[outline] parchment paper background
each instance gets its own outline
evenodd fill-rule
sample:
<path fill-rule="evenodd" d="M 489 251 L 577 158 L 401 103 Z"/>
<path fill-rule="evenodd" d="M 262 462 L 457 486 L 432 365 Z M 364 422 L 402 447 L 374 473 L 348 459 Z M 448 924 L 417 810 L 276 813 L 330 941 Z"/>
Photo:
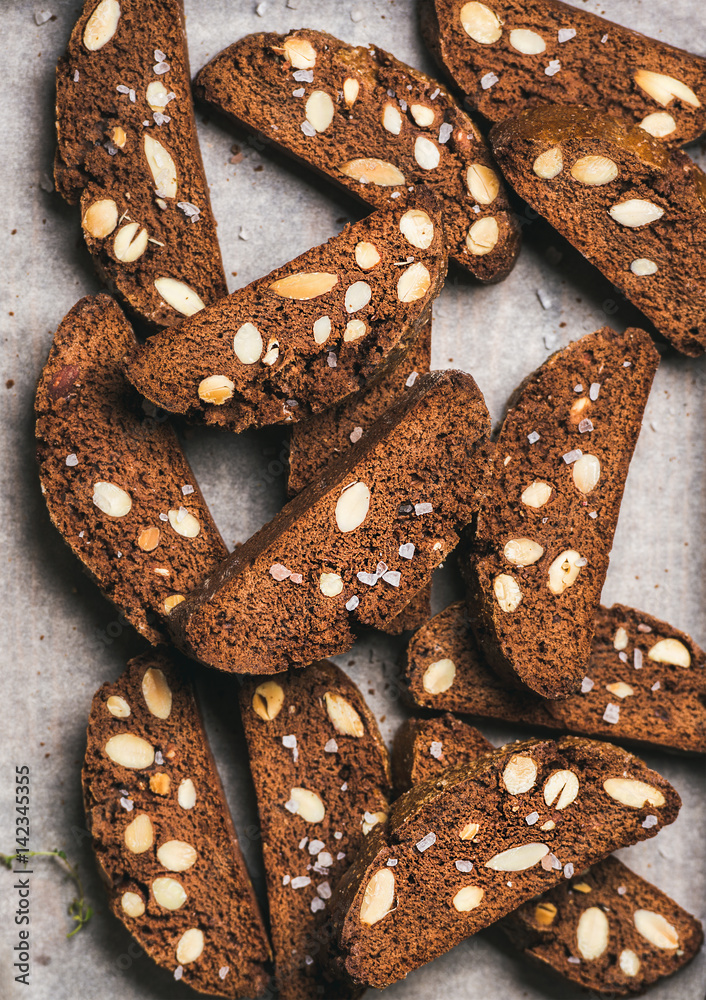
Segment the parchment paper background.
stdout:
<path fill-rule="evenodd" d="M 91 694 L 145 647 L 95 590 L 51 525 L 39 490 L 33 454 L 33 391 L 57 324 L 80 296 L 99 290 L 79 230 L 78 215 L 52 192 L 54 69 L 81 5 L 73 0 L 0 0 L 3 99 L 0 103 L 0 188 L 2 376 L 0 399 L 3 423 L 1 512 L 0 851 L 13 849 L 14 765 L 29 763 L 32 777 L 32 848 L 62 847 L 79 864 L 96 916 L 85 930 L 68 942 L 66 908 L 74 889 L 52 861 L 37 861 L 32 879 L 31 924 L 32 975 L 29 989 L 13 982 L 14 909 L 17 902 L 10 873 L 0 869 L 0 996 L 9 1000 L 168 1000 L 194 995 L 145 957 L 131 958 L 129 935 L 108 911 L 85 837 L 79 778 Z M 603 602 L 622 601 L 664 618 L 706 642 L 704 431 L 706 427 L 706 365 L 665 350 L 630 473 Z M 521 259 L 508 281 L 482 289 L 454 272 L 434 308 L 434 367 L 461 367 L 475 375 L 496 420 L 510 391 L 554 349 L 609 322 L 618 328 L 639 322 L 639 315 L 566 243 L 529 215 Z M 244 285 L 334 234 L 362 211 L 282 158 L 247 144 L 243 135 L 199 120 L 201 141 L 231 291 Z M 251 31 L 323 28 L 352 43 L 375 42 L 417 67 L 432 69 L 417 32 L 414 0 L 266 0 L 258 17 L 255 0 L 185 0 L 192 69 L 197 70 L 225 45 Z M 268 431 L 234 437 L 200 429 L 186 431 L 186 448 L 199 482 L 229 545 L 246 539 L 278 510 L 284 498 L 282 463 L 284 433 Z M 392 1000 L 577 998 L 586 994 L 531 970 L 507 948 L 481 934 L 386 991 Z M 675 784 L 684 802 L 678 821 L 654 840 L 618 853 L 633 867 L 703 919 L 706 883 L 703 762 L 652 752 L 645 758 Z M 236 679 L 203 671 L 198 675 L 209 731 L 256 887 L 263 889 L 258 842 L 245 834 L 257 822 L 235 699 Z M 703 0 L 590 0 L 578 5 L 677 45 L 706 54 Z M 389 738 L 405 711 L 394 697 L 398 641 L 370 632 L 340 661 L 362 688 Z M 687 970 L 653 989 L 654 1000 L 703 1000 L 706 963 L 703 953 Z M 434 598 L 437 611 L 461 592 L 450 564 L 437 573 Z M 482 729 L 496 742 L 522 735 L 508 727 Z M 37 27 L 34 13 L 49 9 L 56 19 Z M 234 141 L 244 150 L 242 163 L 229 164 Z"/>

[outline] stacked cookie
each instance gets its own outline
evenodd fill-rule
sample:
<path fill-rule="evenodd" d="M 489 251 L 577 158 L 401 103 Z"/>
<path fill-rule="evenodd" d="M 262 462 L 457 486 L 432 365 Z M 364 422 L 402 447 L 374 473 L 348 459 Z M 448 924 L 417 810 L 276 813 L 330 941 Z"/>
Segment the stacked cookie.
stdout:
<path fill-rule="evenodd" d="M 517 386 L 494 438 L 482 390 L 465 371 L 432 371 L 432 308 L 451 266 L 484 283 L 506 279 L 519 252 L 519 233 L 503 178 L 630 298 L 678 351 L 693 356 L 706 349 L 706 179 L 678 147 L 706 129 L 704 61 L 553 0 L 491 4 L 425 0 L 421 26 L 430 49 L 490 129 L 489 140 L 445 86 L 377 47 L 356 47 L 312 29 L 246 36 L 224 50 L 197 74 L 193 93 L 240 125 L 263 134 L 306 169 L 354 194 L 371 212 L 320 245 L 228 296 L 195 126 L 182 5 L 141 0 L 88 0 L 57 68 L 57 189 L 80 210 L 85 241 L 110 292 L 82 299 L 60 323 L 35 400 L 40 477 L 52 520 L 102 591 L 150 644 L 178 647 L 148 651 L 93 698 L 83 776 L 87 817 L 112 910 L 158 964 L 199 992 L 224 996 L 355 997 L 367 986 L 383 988 L 495 923 L 519 952 L 596 993 L 630 994 L 681 968 L 696 955 L 704 936 L 696 919 L 609 854 L 652 837 L 677 818 L 681 798 L 667 780 L 630 752 L 603 739 L 695 753 L 706 751 L 704 654 L 686 634 L 632 608 L 599 604 L 625 483 L 660 356 L 645 330 L 600 328 L 556 352 Z M 289 503 L 251 538 L 229 555 L 165 413 L 232 432 L 291 423 Z M 392 769 L 375 717 L 350 677 L 325 657 L 351 650 L 362 627 L 397 634 L 420 626 L 406 648 L 406 680 L 414 706 L 512 722 L 555 732 L 498 748 L 453 715 L 409 720 L 398 732 Z M 209 691 L 205 665 L 233 675 L 259 811 L 270 933 L 252 889 L 192 688 L 195 671 Z M 466 599 L 429 618 L 432 572 L 457 550 Z M 137 340 L 117 298 L 147 340 Z"/>

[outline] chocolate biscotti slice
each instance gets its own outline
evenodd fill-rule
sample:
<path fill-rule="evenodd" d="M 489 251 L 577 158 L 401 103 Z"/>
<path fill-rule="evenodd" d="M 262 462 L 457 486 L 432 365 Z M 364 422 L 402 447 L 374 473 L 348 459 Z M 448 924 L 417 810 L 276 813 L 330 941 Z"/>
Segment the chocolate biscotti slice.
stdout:
<path fill-rule="evenodd" d="M 352 448 L 328 465 L 315 482 L 298 494 L 279 514 L 236 551 L 174 611 L 170 622 L 177 645 L 207 664 L 238 673 L 275 673 L 290 665 L 303 666 L 323 656 L 344 651 L 354 645 L 353 622 L 380 627 L 392 619 L 429 580 L 433 570 L 457 544 L 460 530 L 474 517 L 487 473 L 489 420 L 483 397 L 469 374 L 445 370 L 421 377 Z"/>
<path fill-rule="evenodd" d="M 582 108 L 555 105 L 524 112 L 493 127 L 490 138 L 500 165 L 515 189 L 648 317 L 662 335 L 680 352 L 694 357 L 706 350 L 706 270 L 703 263 L 706 252 L 706 176 L 681 150 L 668 151 L 639 127 L 631 127 L 612 117 Z"/>
<path fill-rule="evenodd" d="M 195 94 L 249 129 L 375 208 L 388 205 L 395 199 L 405 206 L 420 184 L 431 188 L 442 206 L 449 255 L 483 282 L 503 279 L 514 265 L 519 249 L 519 229 L 512 215 L 503 182 L 481 132 L 441 84 L 376 47 L 351 46 L 326 33 L 303 28 L 286 36 L 269 33 L 248 35 L 221 52 L 196 75 Z"/>
<path fill-rule="evenodd" d="M 388 755 L 375 720 L 356 685 L 336 665 L 322 660 L 295 674 L 279 675 L 262 683 L 249 682 L 241 690 L 241 708 L 258 804 L 275 962 L 275 979 L 280 1000 L 308 1000 L 319 995 L 328 999 L 358 996 L 359 990 L 327 976 L 328 941 L 330 937 L 329 901 L 338 879 L 351 862 L 374 826 L 387 820 L 390 777 Z"/>
<path fill-rule="evenodd" d="M 337 236 L 216 303 L 173 330 L 162 331 L 133 353 L 127 363 L 128 377 L 147 398 L 160 407 L 236 431 L 252 426 L 295 422 L 326 409 L 399 364 L 431 315 L 431 304 L 443 286 L 447 265 L 443 230 L 435 200 L 428 192 L 422 192 L 406 206 L 392 205 L 345 229 Z"/>
<path fill-rule="evenodd" d="M 686 752 L 706 753 L 706 653 L 687 635 L 653 616 L 625 606 L 599 607 L 594 619 L 595 633 L 580 693 L 566 699 L 552 700 L 510 690 L 488 666 L 474 636 L 469 609 L 463 602 L 453 603 L 413 634 L 404 654 L 405 675 L 413 701 L 421 707 L 465 713 L 478 718 L 486 718 Z"/>
<path fill-rule="evenodd" d="M 331 459 L 339 455 L 363 436 L 374 422 L 397 397 L 411 387 L 419 376 L 428 372 L 431 364 L 431 320 L 429 320 L 401 364 L 366 389 L 349 396 L 339 404 L 292 426 L 290 442 L 288 488 L 290 495 L 294 495 L 319 474 Z M 386 632 L 396 634 L 417 627 L 430 616 L 430 585 L 428 585 L 393 619 L 383 627 Z"/>
<path fill-rule="evenodd" d="M 228 293 L 198 140 L 192 102 L 182 0 L 87 0 L 69 41 L 67 52 L 57 63 L 56 123 L 58 138 L 55 168 L 56 189 L 72 205 L 80 200 L 83 235 L 98 272 L 127 308 L 153 328 L 178 325 L 181 320 Z"/>
<path fill-rule="evenodd" d="M 439 61 L 465 95 L 469 104 L 491 121 L 498 122 L 529 107 L 546 104 L 580 104 L 621 117 L 672 147 L 697 139 L 706 129 L 706 60 L 558 0 L 490 0 L 486 3 L 457 0 L 424 0 L 421 25 L 427 43 Z"/>
<path fill-rule="evenodd" d="M 577 691 L 584 676 L 627 472 L 659 357 L 647 333 L 633 328 L 620 335 L 607 327 L 572 343 L 556 353 L 524 381 L 513 396 L 498 437 L 488 489 L 480 507 L 473 553 L 464 563 L 472 608 L 479 608 L 478 636 L 490 665 L 508 679 L 551 699 Z"/>
<path fill-rule="evenodd" d="M 676 818 L 681 799 L 665 779 L 629 753 L 611 745 L 566 736 L 558 742 L 533 740 L 485 754 L 472 763 L 456 765 L 410 789 L 393 804 L 387 828 L 376 827 L 339 885 L 331 904 L 340 966 L 356 981 L 381 989 L 443 953 L 467 937 L 503 917 L 524 902 L 608 855 L 616 848 L 647 839 Z"/>
<path fill-rule="evenodd" d="M 681 969 L 693 959 L 703 944 L 703 929 L 701 923 L 666 894 L 636 874 L 614 857 L 609 857 L 544 894 L 540 900 L 525 903 L 502 921 L 500 926 L 512 943 L 544 968 L 550 968 L 568 980 L 595 992 L 613 997 L 639 994 L 658 980 Z"/>
<path fill-rule="evenodd" d="M 131 328 L 114 299 L 104 294 L 81 299 L 60 323 L 39 382 L 35 401 L 37 453 L 42 490 L 52 521 L 92 578 L 132 625 L 153 644 L 166 639 L 166 622 L 175 605 L 228 555 L 173 429 L 142 402 L 121 372 L 122 357 L 137 344 Z"/>
<path fill-rule="evenodd" d="M 544 893 L 540 899 L 527 902 L 503 919 L 498 925 L 517 948 L 567 979 L 599 993 L 622 996 L 641 992 L 649 985 L 687 965 L 702 945 L 703 931 L 699 921 L 655 887 L 611 856 Z M 407 788 L 421 780 L 437 776 L 450 764 L 471 763 L 494 748 L 479 731 L 448 714 L 440 719 L 409 719 L 398 731 L 392 756 L 396 787 Z M 525 818 L 530 826 L 536 821 L 534 812 Z M 560 795 L 559 781 L 554 791 Z"/>
<path fill-rule="evenodd" d="M 226 997 L 254 997 L 263 991 L 268 981 L 265 965 L 270 957 L 269 944 L 190 683 L 180 666 L 166 654 L 150 653 L 131 660 L 125 673 L 114 683 L 104 684 L 94 697 L 88 727 L 88 741 L 82 776 L 86 815 L 101 873 L 107 885 L 110 907 L 152 959 L 199 992 Z"/>

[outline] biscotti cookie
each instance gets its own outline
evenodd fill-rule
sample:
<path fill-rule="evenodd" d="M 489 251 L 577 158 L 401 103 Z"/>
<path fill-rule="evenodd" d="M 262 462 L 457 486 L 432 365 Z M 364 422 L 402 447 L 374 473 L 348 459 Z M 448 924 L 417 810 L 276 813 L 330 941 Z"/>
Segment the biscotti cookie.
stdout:
<path fill-rule="evenodd" d="M 470 614 L 464 602 L 456 602 L 437 615 L 413 635 L 404 654 L 405 675 L 413 701 L 422 707 L 466 713 L 479 718 L 499 720 L 687 752 L 706 753 L 706 653 L 686 634 L 652 616 L 625 606 L 599 607 L 594 620 L 595 634 L 580 693 L 563 700 L 546 700 L 534 694 L 511 691 L 487 665 L 473 633 Z"/>
<path fill-rule="evenodd" d="M 271 956 L 268 941 L 191 686 L 179 667 L 165 654 L 150 653 L 131 660 L 125 673 L 114 683 L 105 684 L 93 698 L 82 778 L 87 821 L 112 910 L 151 958 L 197 991 L 225 997 L 255 997 L 267 986 L 266 963 Z"/>
<path fill-rule="evenodd" d="M 503 182 L 481 133 L 441 84 L 378 48 L 353 47 L 324 32 L 302 29 L 285 36 L 270 33 L 248 35 L 219 54 L 196 75 L 195 93 L 213 106 L 374 207 L 388 206 L 395 198 L 404 206 L 420 184 L 431 188 L 442 205 L 449 255 L 482 281 L 498 281 L 507 275 L 514 265 L 519 248 L 519 229 L 511 214 Z"/>
<path fill-rule="evenodd" d="M 174 612 L 170 620 L 176 643 L 189 653 L 207 664 L 239 673 L 274 673 L 290 665 L 303 666 L 323 656 L 344 651 L 354 645 L 353 622 L 380 627 L 394 617 L 429 580 L 433 570 L 457 543 L 461 529 L 473 518 L 487 474 L 489 417 L 481 394 L 470 375 L 446 370 L 421 377 L 352 448 L 328 465 L 324 472 L 214 572 Z"/>
<path fill-rule="evenodd" d="M 340 454 L 363 436 L 372 424 L 394 400 L 415 382 L 418 376 L 429 372 L 431 361 L 431 320 L 429 320 L 408 352 L 403 362 L 368 388 L 349 396 L 337 405 L 292 426 L 290 441 L 288 488 L 290 495 L 294 495 L 315 478 L 332 459 Z M 397 634 L 416 627 L 430 616 L 430 584 L 413 598 L 409 605 L 384 627 L 385 632 Z"/>
<path fill-rule="evenodd" d="M 681 799 L 665 779 L 627 752 L 607 744 L 566 736 L 557 742 L 533 740 L 485 754 L 473 763 L 456 765 L 410 789 L 393 804 L 387 828 L 376 827 L 339 885 L 331 904 L 340 966 L 356 981 L 381 989 L 443 953 L 467 937 L 503 917 L 524 902 L 608 855 L 614 849 L 647 839 L 676 818 Z"/>
<path fill-rule="evenodd" d="M 72 204 L 80 200 L 83 233 L 99 274 L 129 309 L 153 328 L 178 325 L 181 320 L 228 293 L 194 120 L 183 10 L 181 0 L 87 0 L 69 41 L 67 52 L 57 63 L 56 123 L 58 140 L 55 168 L 56 190 Z"/>
<path fill-rule="evenodd" d="M 177 602 L 227 556 L 227 549 L 213 521 L 176 436 L 169 424 L 151 414 L 122 375 L 121 360 L 137 344 L 131 328 L 114 300 L 105 294 L 81 299 L 61 322 L 39 381 L 35 403 L 37 452 L 42 490 L 52 521 L 92 578 L 132 625 L 152 643 L 165 640 L 167 618 Z"/>
<path fill-rule="evenodd" d="M 578 689 L 584 675 L 628 468 L 640 429 L 642 416 L 659 358 L 647 333 L 633 328 L 620 335 L 607 327 L 572 343 L 556 353 L 524 381 L 513 396 L 500 431 L 487 492 L 479 511 L 473 554 L 461 564 L 467 576 L 472 607 L 479 607 L 478 635 L 491 666 L 507 678 L 551 699 L 565 696 Z"/>
<path fill-rule="evenodd" d="M 425 0 L 421 25 L 425 38 L 439 61 L 465 95 L 469 104 L 495 123 L 530 107 L 545 104 L 582 104 L 624 118 L 672 147 L 697 139 L 706 129 L 706 60 L 557 0 L 490 0 L 489 4 L 459 0 Z"/>
<path fill-rule="evenodd" d="M 596 992 L 623 995 L 642 992 L 648 985 L 688 964 L 703 943 L 702 924 L 672 900 L 613 857 L 608 857 L 545 893 L 540 899 L 528 902 L 502 920 L 498 925 L 516 947 L 555 972 Z M 398 731 L 392 756 L 396 787 L 403 788 L 437 775 L 451 764 L 470 763 L 494 748 L 479 731 L 448 714 L 442 718 L 409 720 Z"/>
<path fill-rule="evenodd" d="M 328 999 L 357 996 L 360 990 L 326 975 L 327 941 L 331 934 L 328 903 L 339 876 L 348 867 L 371 829 L 387 818 L 390 783 L 388 755 L 374 718 L 356 685 L 334 664 L 322 660 L 291 676 L 279 675 L 258 685 L 252 681 L 241 688 L 241 708 L 258 804 L 275 963 L 275 980 L 280 1000 L 308 1000 L 319 995 Z"/>
<path fill-rule="evenodd" d="M 658 980 L 681 969 L 693 959 L 703 943 L 702 924 L 663 892 L 633 872 L 614 857 L 609 857 L 544 894 L 540 901 L 527 902 L 503 920 L 500 926 L 512 943 L 545 969 L 550 968 L 568 980 L 598 993 L 613 997 L 639 994 Z"/>
<path fill-rule="evenodd" d="M 703 262 L 706 251 L 706 176 L 682 151 L 667 151 L 640 127 L 630 127 L 614 118 L 581 108 L 552 106 L 524 112 L 493 127 L 490 139 L 501 167 L 516 190 L 652 321 L 659 332 L 680 352 L 695 357 L 706 349 L 706 273 Z"/>
<path fill-rule="evenodd" d="M 267 424 L 296 422 L 331 406 L 399 363 L 431 315 L 431 304 L 443 286 L 447 264 L 442 226 L 434 198 L 422 191 L 407 207 L 395 204 L 343 229 L 342 233 L 215 304 L 185 322 L 176 330 L 163 330 L 135 352 L 127 363 L 128 377 L 147 398 L 160 407 L 236 431 Z"/>

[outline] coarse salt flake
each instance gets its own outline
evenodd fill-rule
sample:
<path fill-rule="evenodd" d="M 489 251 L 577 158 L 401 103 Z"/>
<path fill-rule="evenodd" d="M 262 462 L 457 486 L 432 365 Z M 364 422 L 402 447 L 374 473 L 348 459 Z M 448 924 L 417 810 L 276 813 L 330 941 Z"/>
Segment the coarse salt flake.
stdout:
<path fill-rule="evenodd" d="M 446 144 L 450 138 L 453 132 L 453 126 L 450 124 L 445 122 L 441 124 L 439 131 L 439 144 Z"/>
<path fill-rule="evenodd" d="M 360 427 L 355 427 L 349 436 L 351 443 L 356 443 L 362 436 L 364 430 Z"/>
<path fill-rule="evenodd" d="M 582 681 L 581 688 L 581 693 L 588 693 L 593 689 L 594 685 L 594 681 L 588 677 L 584 677 Z"/>
<path fill-rule="evenodd" d="M 581 434 L 590 432 L 594 430 L 594 426 L 591 420 L 587 418 L 585 418 L 580 421 L 578 425 L 578 429 Z"/>
<path fill-rule="evenodd" d="M 651 691 L 656 691 L 660 689 L 661 685 L 660 681 L 656 681 L 651 687 Z"/>
<path fill-rule="evenodd" d="M 418 377 L 418 372 L 412 371 L 406 380 L 405 385 L 409 387 L 413 386 Z"/>
<path fill-rule="evenodd" d="M 581 459 L 583 452 L 579 449 L 573 449 L 566 453 L 562 456 L 563 460 L 567 465 L 576 462 L 580 457 Z"/>
<path fill-rule="evenodd" d="M 390 571 L 385 572 L 382 576 L 383 581 L 394 587 L 399 587 L 401 579 L 401 573 L 398 571 L 394 571 L 390 570 Z"/>
<path fill-rule="evenodd" d="M 597 400 L 600 392 L 601 383 L 593 382 L 595 383 L 591 383 L 589 390 L 589 396 L 590 400 L 595 401 Z"/>
<path fill-rule="evenodd" d="M 293 72 L 293 76 L 294 80 L 298 82 L 313 82 L 314 77 L 313 70 L 308 69 L 299 69 Z"/>
<path fill-rule="evenodd" d="M 482 89 L 486 90 L 491 88 L 493 86 L 499 81 L 499 77 L 493 72 L 488 72 L 481 78 L 480 82 Z"/>
<path fill-rule="evenodd" d="M 182 978 L 183 974 L 183 967 L 179 964 L 174 971 L 174 979 L 178 981 Z"/>
<path fill-rule="evenodd" d="M 442 756 L 443 750 L 442 746 L 442 742 L 438 741 L 432 741 L 430 745 L 430 755 L 436 759 L 440 760 Z"/>
<path fill-rule="evenodd" d="M 436 843 L 436 833 L 430 832 L 414 845 L 421 854 Z"/>
<path fill-rule="evenodd" d="M 657 816 L 653 815 L 649 815 L 645 817 L 642 823 L 642 828 L 649 829 L 657 825 L 658 821 Z"/>
<path fill-rule="evenodd" d="M 74 453 L 70 453 L 72 454 L 67 455 L 65 462 L 68 467 L 74 467 L 78 465 L 78 456 Z"/>
<path fill-rule="evenodd" d="M 540 440 L 540 434 L 535 431 L 531 431 L 527 436 L 528 441 L 530 445 L 534 444 Z"/>
<path fill-rule="evenodd" d="M 229 966 L 224 966 L 219 968 L 218 976 L 221 980 L 225 980 L 229 972 Z"/>
<path fill-rule="evenodd" d="M 303 133 L 309 137 L 315 137 L 317 133 L 315 128 L 311 124 L 307 119 L 300 126 Z"/>
<path fill-rule="evenodd" d="M 328 753 L 334 753 L 338 751 L 338 745 L 335 739 L 331 738 L 333 739 L 328 740 L 324 747 L 324 751 Z"/>
<path fill-rule="evenodd" d="M 414 505 L 414 509 L 415 515 L 419 516 L 433 511 L 433 507 L 431 503 L 427 502 L 422 502 Z"/>
<path fill-rule="evenodd" d="M 337 355 L 333 352 L 328 352 L 327 359 L 327 365 L 332 368 L 337 367 Z"/>
<path fill-rule="evenodd" d="M 401 544 L 398 550 L 400 557 L 407 559 L 412 559 L 414 555 L 415 549 L 415 545 L 411 542 Z"/>
<path fill-rule="evenodd" d="M 280 582 L 291 576 L 291 571 L 281 564 L 277 563 L 271 566 L 269 570 L 270 575 L 277 581 Z"/>
<path fill-rule="evenodd" d="M 311 900 L 310 907 L 313 914 L 317 912 L 325 909 L 325 902 L 320 897 L 316 896 Z"/>
<path fill-rule="evenodd" d="M 355 610 L 359 605 L 359 599 L 355 594 L 345 603 L 346 610 L 351 611 Z"/>
<path fill-rule="evenodd" d="M 468 873 L 472 871 L 473 867 L 473 863 L 467 860 L 455 860 L 455 866 L 458 871 L 464 873 Z"/>
<path fill-rule="evenodd" d="M 311 878 L 308 876 L 297 876 L 291 880 L 290 884 L 293 889 L 303 888 L 311 884 Z"/>
<path fill-rule="evenodd" d="M 576 29 L 570 28 L 562 28 L 558 30 L 558 39 L 559 43 L 564 43 L 575 37 L 577 33 Z"/>
<path fill-rule="evenodd" d="M 569 879 L 573 877 L 574 873 L 574 867 L 572 863 L 568 863 L 564 865 L 563 873 L 565 878 Z"/>
<path fill-rule="evenodd" d="M 551 60 L 544 70 L 545 75 L 550 76 L 556 75 L 561 69 L 561 64 L 559 60 Z"/>
<path fill-rule="evenodd" d="M 643 655 L 641 650 L 636 647 L 633 654 L 634 666 L 635 669 L 641 669 L 643 665 Z"/>
<path fill-rule="evenodd" d="M 603 720 L 611 724 L 615 724 L 619 721 L 620 709 L 617 705 L 610 703 L 606 706 L 603 716 Z"/>
<path fill-rule="evenodd" d="M 533 811 L 525 817 L 525 821 L 529 826 L 536 824 L 539 818 L 539 814 L 535 811 Z"/>

